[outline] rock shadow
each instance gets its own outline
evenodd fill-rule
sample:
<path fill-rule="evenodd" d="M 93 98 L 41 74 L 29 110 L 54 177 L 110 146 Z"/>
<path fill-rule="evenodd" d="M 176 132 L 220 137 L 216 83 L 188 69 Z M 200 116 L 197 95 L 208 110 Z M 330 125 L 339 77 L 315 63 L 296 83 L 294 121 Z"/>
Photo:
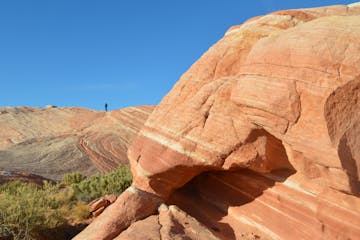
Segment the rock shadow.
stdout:
<path fill-rule="evenodd" d="M 295 171 L 286 169 L 276 170 L 270 173 L 271 177 L 246 169 L 232 171 L 211 171 L 202 173 L 184 186 L 173 193 L 167 203 L 176 205 L 195 218 L 213 232 L 213 234 L 221 239 L 230 239 L 228 240 L 238 239 L 231 225 L 224 220 L 229 214 L 229 209 L 247 204 L 253 201 L 258 197 L 262 195 L 265 190 L 272 187 L 278 182 L 283 182 Z M 245 232 L 243 234 L 250 234 Z"/>
<path fill-rule="evenodd" d="M 252 230 L 258 231 L 255 227 L 243 224 L 247 226 L 243 236 L 242 229 L 235 232 L 230 223 L 242 221 L 238 219 L 234 219 L 234 212 L 242 211 L 240 207 L 254 201 L 260 196 L 269 188 L 273 187 L 276 183 L 285 181 L 288 177 L 296 172 L 289 160 L 281 140 L 278 139 L 263 129 L 258 129 L 251 132 L 244 144 L 251 146 L 255 149 L 261 149 L 256 158 L 249 162 L 248 167 L 256 170 L 245 169 L 243 164 L 234 162 L 228 171 L 213 169 L 199 174 L 189 182 L 172 194 L 166 204 L 176 205 L 202 223 L 218 237 L 221 239 L 228 239 L 230 240 L 254 234 Z M 275 169 L 268 174 L 260 173 L 256 171 L 269 171 Z M 231 157 L 232 152 L 226 156 Z"/>
<path fill-rule="evenodd" d="M 359 136 L 360 132 L 360 79 L 358 75 L 354 80 L 350 81 L 336 89 L 329 96 L 324 107 L 324 115 L 326 122 L 329 136 L 334 146 L 337 146 L 338 155 L 340 159 L 341 164 L 347 175 L 350 189 L 343 191 L 351 194 L 360 195 L 359 166 L 360 168 L 360 140 Z"/>
<path fill-rule="evenodd" d="M 68 225 L 66 224 L 62 226 L 52 229 L 41 230 L 38 239 L 41 240 L 46 240 L 50 239 L 55 240 L 70 240 L 87 227 L 88 224 L 84 223 L 78 223 L 80 224 L 72 225 Z"/>
<path fill-rule="evenodd" d="M 354 158 L 350 148 L 348 145 L 348 139 L 344 136 L 340 139 L 338 149 L 338 154 L 341 161 L 342 166 L 345 170 L 348 177 L 351 193 L 358 196 L 360 195 L 360 183 L 358 173 L 358 169 L 356 160 Z"/>

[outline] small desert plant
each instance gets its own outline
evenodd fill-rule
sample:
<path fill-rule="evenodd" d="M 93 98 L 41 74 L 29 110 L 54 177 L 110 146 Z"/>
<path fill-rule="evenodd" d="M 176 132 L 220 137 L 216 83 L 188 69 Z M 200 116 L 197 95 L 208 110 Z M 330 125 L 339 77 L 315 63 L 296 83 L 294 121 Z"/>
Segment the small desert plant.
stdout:
<path fill-rule="evenodd" d="M 80 222 L 86 219 L 90 216 L 89 206 L 84 202 L 80 201 L 77 201 L 75 205 L 72 208 L 71 212 L 71 216 L 72 220 L 77 221 L 75 222 Z"/>
<path fill-rule="evenodd" d="M 72 172 L 74 173 L 69 173 L 64 175 L 62 181 L 63 184 L 66 185 L 76 184 L 79 183 L 85 179 L 86 179 L 86 176 L 83 175 L 79 172 Z"/>
<path fill-rule="evenodd" d="M 132 177 L 131 172 L 128 166 L 121 166 L 112 172 L 104 174 L 99 174 L 91 176 L 80 182 L 71 184 L 71 186 L 73 189 L 77 198 L 84 201 L 90 201 L 96 198 L 110 193 L 115 194 L 119 194 L 131 185 Z"/>
<path fill-rule="evenodd" d="M 105 174 L 99 174 L 89 177 L 85 177 L 77 172 L 65 175 L 62 182 L 56 185 L 45 182 L 42 187 L 33 184 L 16 181 L 0 185 L 0 239 L 3 237 L 16 240 L 20 239 L 27 240 L 38 239 L 42 232 L 64 226 L 68 222 L 80 222 L 89 217 L 89 209 L 86 202 L 109 193 L 119 194 L 131 185 L 132 176 L 128 166 L 121 166 L 113 172 Z"/>
<path fill-rule="evenodd" d="M 57 227 L 65 223 L 64 214 L 60 208 L 61 204 L 54 199 L 54 197 L 58 191 L 57 187 L 50 184 L 46 184 L 41 188 L 35 185 L 16 181 L 16 182 L 7 183 L 0 186 L 0 236 L 5 237 L 10 237 L 13 239 L 37 239 L 38 237 L 37 233 L 43 229 L 49 229 Z"/>

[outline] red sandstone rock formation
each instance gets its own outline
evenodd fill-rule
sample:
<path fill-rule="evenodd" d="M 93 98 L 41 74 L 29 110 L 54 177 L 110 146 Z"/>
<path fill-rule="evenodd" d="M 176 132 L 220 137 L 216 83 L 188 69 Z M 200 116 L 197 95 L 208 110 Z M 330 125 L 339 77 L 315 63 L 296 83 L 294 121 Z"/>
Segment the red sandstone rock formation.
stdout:
<path fill-rule="evenodd" d="M 158 209 L 159 215 L 153 215 L 143 220 L 140 220 L 133 224 L 127 229 L 120 234 L 115 240 L 150 240 L 161 239 L 165 240 L 182 239 L 212 240 L 219 239 L 216 237 L 207 229 L 195 219 L 184 212 L 175 206 L 172 205 L 168 207 L 164 203 Z"/>
<path fill-rule="evenodd" d="M 105 196 L 94 200 L 88 204 L 90 212 L 90 214 L 92 217 L 96 217 L 100 215 L 107 207 L 116 201 L 117 197 L 116 195 L 112 194 L 108 195 L 105 195 Z"/>
<path fill-rule="evenodd" d="M 129 163 L 126 154 L 129 145 L 153 109 L 153 106 L 139 106 L 106 112 L 102 112 L 79 108 L 59 108 L 49 107 L 44 109 L 24 107 L 10 108 L 0 108 L 0 169 L 11 170 L 26 170 L 59 181 L 64 173 L 79 171 L 87 175 L 100 171 L 109 171 L 120 164 Z"/>
<path fill-rule="evenodd" d="M 232 27 L 219 42 L 209 49 L 183 76 L 150 116 L 128 151 L 134 178 L 131 197 L 138 200 L 132 204 L 137 210 L 145 207 L 147 211 L 129 210 L 129 191 L 125 192 L 115 203 L 74 239 L 112 239 L 130 225 L 129 232 L 138 225 L 149 226 L 149 222 L 155 222 L 156 216 L 131 225 L 134 222 L 156 212 L 156 203 L 163 201 L 177 205 L 205 225 L 218 237 L 224 239 L 246 239 L 249 235 L 269 239 L 357 239 L 360 235 L 360 176 L 360 4 L 318 8 L 281 11 L 252 19 L 239 26 Z M 157 225 L 150 225 L 155 230 Z"/>

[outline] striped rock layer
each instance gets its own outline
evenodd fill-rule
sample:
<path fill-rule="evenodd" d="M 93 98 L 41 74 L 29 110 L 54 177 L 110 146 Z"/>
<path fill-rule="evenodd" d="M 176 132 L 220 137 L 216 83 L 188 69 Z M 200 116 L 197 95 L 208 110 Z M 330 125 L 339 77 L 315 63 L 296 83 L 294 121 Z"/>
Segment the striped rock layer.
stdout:
<path fill-rule="evenodd" d="M 131 142 L 153 109 L 153 106 L 139 106 L 106 112 L 96 111 L 80 108 L 32 108 L 28 107 L 0 108 L 0 169 L 7 170 L 27 171 L 56 180 L 60 180 L 63 174 L 75 171 L 79 171 L 87 175 L 97 172 L 110 171 L 120 164 L 128 164 L 127 149 Z"/>
<path fill-rule="evenodd" d="M 75 239 L 111 239 L 133 222 L 145 217 L 135 212 L 126 214 L 126 224 L 121 214 L 121 200 L 135 198 L 138 192 L 148 193 L 152 202 L 159 198 L 170 204 L 175 204 L 204 224 L 218 237 L 224 239 L 246 239 L 251 234 L 257 239 L 358 239 L 360 235 L 360 99 L 360 3 L 318 8 L 280 11 L 251 19 L 240 25 L 230 28 L 222 39 L 208 50 L 181 78 L 150 116 L 131 146 L 128 153 L 134 178 L 131 197 L 118 198 L 119 209 L 100 217 Z M 137 210 L 149 200 L 143 200 L 133 205 Z M 115 221 L 125 223 L 119 228 L 113 227 Z"/>

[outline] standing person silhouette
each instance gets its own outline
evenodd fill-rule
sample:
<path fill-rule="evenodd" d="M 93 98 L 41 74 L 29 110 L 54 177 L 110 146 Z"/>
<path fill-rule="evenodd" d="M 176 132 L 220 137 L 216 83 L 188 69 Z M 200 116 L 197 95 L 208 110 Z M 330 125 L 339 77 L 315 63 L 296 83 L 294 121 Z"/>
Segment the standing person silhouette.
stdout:
<path fill-rule="evenodd" d="M 107 113 L 108 109 L 108 105 L 109 104 L 105 103 L 105 110 Z"/>

